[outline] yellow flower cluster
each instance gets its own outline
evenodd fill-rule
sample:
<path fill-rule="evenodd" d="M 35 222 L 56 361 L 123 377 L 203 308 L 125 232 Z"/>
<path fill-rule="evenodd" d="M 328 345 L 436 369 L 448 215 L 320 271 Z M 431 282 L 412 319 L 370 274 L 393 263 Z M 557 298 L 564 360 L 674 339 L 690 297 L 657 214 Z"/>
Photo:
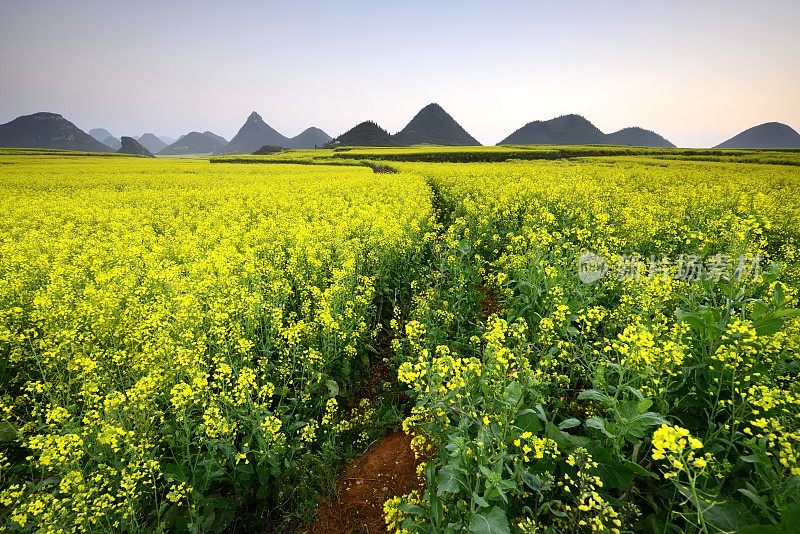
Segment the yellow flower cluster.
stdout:
<path fill-rule="evenodd" d="M 566 463 L 575 469 L 575 474 L 565 473 L 561 480 L 557 481 L 556 486 L 564 493 L 561 501 L 557 503 L 558 508 L 568 517 L 556 517 L 556 523 L 566 530 L 572 524 L 576 524 L 583 529 L 587 529 L 592 532 L 608 532 L 617 534 L 621 532 L 622 522 L 619 514 L 598 492 L 604 485 L 603 481 L 595 472 L 599 465 L 585 449 L 580 447 L 567 456 Z"/>
<path fill-rule="evenodd" d="M 556 458 L 559 454 L 559 450 L 556 442 L 549 438 L 541 438 L 534 436 L 530 431 L 525 431 L 518 438 L 514 440 L 513 444 L 521 450 L 525 462 L 529 462 L 533 459 L 543 459 L 547 455 L 551 455 Z"/>
<path fill-rule="evenodd" d="M 640 389 L 642 393 L 648 396 L 658 396 L 663 394 L 680 371 L 689 350 L 684 341 L 689 327 L 683 323 L 677 323 L 668 329 L 656 324 L 649 328 L 640 324 L 629 325 L 618 335 L 616 340 L 606 345 L 605 352 L 611 352 L 617 356 L 613 361 L 626 371 L 627 376 L 631 378 L 631 383 Z"/>
<path fill-rule="evenodd" d="M 667 479 L 676 477 L 679 473 L 687 470 L 687 464 L 697 469 L 701 470 L 706 467 L 711 455 L 701 456 L 696 456 L 696 452 L 703 447 L 702 441 L 692 436 L 688 430 L 679 426 L 674 426 L 663 424 L 653 433 L 652 442 L 653 447 L 652 456 L 653 460 L 663 460 L 668 463 L 664 475 Z"/>
<path fill-rule="evenodd" d="M 420 503 L 420 497 L 418 491 L 415 490 L 408 494 L 403 496 L 397 496 L 390 498 L 384 503 L 383 508 L 387 531 L 393 534 L 410 534 L 410 531 L 402 527 L 407 515 L 400 507 L 407 503 L 413 505 Z"/>

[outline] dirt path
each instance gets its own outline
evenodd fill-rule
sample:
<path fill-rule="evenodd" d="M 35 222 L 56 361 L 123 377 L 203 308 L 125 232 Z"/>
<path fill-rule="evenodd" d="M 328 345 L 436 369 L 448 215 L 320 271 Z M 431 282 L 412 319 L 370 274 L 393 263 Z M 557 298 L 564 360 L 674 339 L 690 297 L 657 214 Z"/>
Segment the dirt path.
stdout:
<path fill-rule="evenodd" d="M 338 484 L 338 497 L 320 508 L 317 520 L 309 530 L 310 534 L 340 533 L 345 534 L 374 534 L 387 532 L 383 515 L 383 504 L 390 497 L 405 494 L 419 486 L 420 482 L 416 474 L 417 461 L 410 447 L 411 437 L 399 430 L 375 443 L 373 447 L 363 455 L 348 464 Z"/>

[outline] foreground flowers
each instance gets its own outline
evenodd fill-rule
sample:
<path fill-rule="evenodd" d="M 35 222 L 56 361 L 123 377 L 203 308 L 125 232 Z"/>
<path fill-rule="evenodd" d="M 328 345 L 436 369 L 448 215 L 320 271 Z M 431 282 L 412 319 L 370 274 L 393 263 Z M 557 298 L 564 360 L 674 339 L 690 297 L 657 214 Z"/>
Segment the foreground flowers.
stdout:
<path fill-rule="evenodd" d="M 575 532 L 658 531 L 714 532 L 738 530 L 752 524 L 786 525 L 799 514 L 800 437 L 797 371 L 800 361 L 800 325 L 798 307 L 800 172 L 793 168 L 624 160 L 490 164 L 462 166 L 400 165 L 401 169 L 425 174 L 436 192 L 442 220 L 451 221 L 442 236 L 430 288 L 418 297 L 405 328 L 397 324 L 398 377 L 417 403 L 404 427 L 427 437 L 438 452 L 426 463 L 427 490 L 419 503 L 392 506 L 404 512 L 389 525 L 401 532 Z M 578 259 L 589 250 L 603 257 L 759 257 L 769 267 L 754 276 L 689 279 L 668 268 L 657 276 L 607 277 L 588 285 L 579 278 Z"/>
<path fill-rule="evenodd" d="M 364 373 L 377 324 L 375 308 L 386 298 L 401 293 L 408 282 L 398 270 L 422 249 L 431 218 L 430 190 L 418 176 L 384 178 L 365 168 L 214 166 L 202 161 L 146 161 L 128 158 L 43 158 L 7 157 L 0 183 L 0 352 L 3 378 L 0 400 L 3 464 L 0 470 L 0 528 L 40 531 L 217 531 L 242 514 L 287 516 L 312 512 L 336 463 L 371 439 L 376 413 L 370 406 L 337 404 L 336 395 L 346 398 Z"/>

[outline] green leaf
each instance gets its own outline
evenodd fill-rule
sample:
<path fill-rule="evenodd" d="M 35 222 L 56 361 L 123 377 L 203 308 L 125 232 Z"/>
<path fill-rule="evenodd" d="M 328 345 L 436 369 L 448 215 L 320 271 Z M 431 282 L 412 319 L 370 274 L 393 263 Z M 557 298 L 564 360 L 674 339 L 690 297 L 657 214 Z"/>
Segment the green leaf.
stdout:
<path fill-rule="evenodd" d="M 16 441 L 17 437 L 17 432 L 14 426 L 10 423 L 4 421 L 0 423 L 0 443 L 7 443 Z"/>
<path fill-rule="evenodd" d="M 800 316 L 800 309 L 782 309 L 776 311 L 773 315 L 774 317 L 779 318 L 792 317 L 796 317 Z"/>
<path fill-rule="evenodd" d="M 177 482 L 184 482 L 188 480 L 185 468 L 183 466 L 176 464 L 172 463 L 167 465 L 163 468 L 163 472 L 168 480 L 173 480 Z"/>
<path fill-rule="evenodd" d="M 563 436 L 561 432 L 557 426 L 552 422 L 547 422 L 545 426 L 545 436 L 555 441 L 560 444 L 564 442 Z"/>
<path fill-rule="evenodd" d="M 792 531 L 785 530 L 784 528 L 778 526 L 768 525 L 751 525 L 742 528 L 739 530 L 739 534 L 790 534 Z"/>
<path fill-rule="evenodd" d="M 407 514 L 412 515 L 419 516 L 425 513 L 424 509 L 418 505 L 406 502 L 401 502 L 398 508 L 403 512 Z"/>
<path fill-rule="evenodd" d="M 757 336 L 770 336 L 780 331 L 783 325 L 784 319 L 781 317 L 775 317 L 771 318 L 765 319 L 754 324 Z"/>
<path fill-rule="evenodd" d="M 752 523 L 754 518 L 744 505 L 737 501 L 730 500 L 717 504 L 710 505 L 701 499 L 700 503 L 704 520 L 710 525 L 715 527 L 720 530 L 730 532 L 738 532 L 744 526 Z"/>
<path fill-rule="evenodd" d="M 437 479 L 437 496 L 440 496 L 444 493 L 458 493 L 464 489 L 469 489 L 468 485 L 464 482 L 456 468 L 450 465 L 446 465 L 440 469 Z"/>
<path fill-rule="evenodd" d="M 331 398 L 336 397 L 339 393 L 340 389 L 338 384 L 334 379 L 330 379 L 326 381 L 326 385 L 329 391 L 329 397 Z"/>
<path fill-rule="evenodd" d="M 541 422 L 537 413 L 531 409 L 527 409 L 518 416 L 514 422 L 514 426 L 520 429 L 521 432 L 529 431 L 533 434 L 538 434 L 541 429 Z"/>
<path fill-rule="evenodd" d="M 618 437 L 607 430 L 605 424 L 605 420 L 597 416 L 591 416 L 586 420 L 585 424 L 588 428 L 592 428 L 598 430 L 608 437 L 612 439 Z"/>
<path fill-rule="evenodd" d="M 557 427 L 561 430 L 565 430 L 577 427 L 581 424 L 580 420 L 574 418 L 570 418 L 561 422 Z"/>
<path fill-rule="evenodd" d="M 748 489 L 741 488 L 737 490 L 749 499 L 755 504 L 769 517 L 769 508 L 768 506 L 761 496 Z"/>
<path fill-rule="evenodd" d="M 753 305 L 753 310 L 752 315 L 753 319 L 759 319 L 763 317 L 767 314 L 767 307 L 761 300 L 755 302 Z"/>
<path fill-rule="evenodd" d="M 491 505 L 488 502 L 476 493 L 473 493 L 472 496 L 473 501 L 477 504 L 482 508 L 487 508 Z"/>
<path fill-rule="evenodd" d="M 540 475 L 523 470 L 520 474 L 523 482 L 532 490 L 540 493 L 549 489 L 550 489 L 550 484 L 544 481 Z"/>
<path fill-rule="evenodd" d="M 624 422 L 626 426 L 626 437 L 643 438 L 649 427 L 661 425 L 666 423 L 659 413 L 652 412 L 646 412 Z"/>
<path fill-rule="evenodd" d="M 510 405 L 515 405 L 519 402 L 522 397 L 522 389 L 520 385 L 515 380 L 506 387 L 505 392 L 505 398 L 506 402 Z"/>
<path fill-rule="evenodd" d="M 776 283 L 774 287 L 774 300 L 776 304 L 781 305 L 785 300 L 785 292 L 782 283 Z"/>
<path fill-rule="evenodd" d="M 687 323 L 695 330 L 701 333 L 705 332 L 705 324 L 701 317 L 694 313 L 686 312 L 680 309 L 676 310 L 676 317 L 679 322 L 683 322 Z"/>
<path fill-rule="evenodd" d="M 599 391 L 594 389 L 582 391 L 578 396 L 578 400 L 590 400 L 597 401 L 603 403 L 607 403 L 611 400 L 609 396 Z"/>
<path fill-rule="evenodd" d="M 492 477 L 496 474 L 495 473 L 489 469 L 489 468 L 483 465 L 480 465 L 479 468 L 480 471 L 487 479 Z"/>
<path fill-rule="evenodd" d="M 435 495 L 430 495 L 429 493 L 428 497 L 430 502 L 430 513 L 432 521 L 436 524 L 441 523 L 444 517 L 444 510 L 441 503 L 440 499 Z"/>
<path fill-rule="evenodd" d="M 800 532 L 800 502 L 787 505 L 781 509 L 782 523 L 789 532 Z"/>
<path fill-rule="evenodd" d="M 472 518 L 469 524 L 469 532 L 476 534 L 510 534 L 510 527 L 505 513 L 500 507 L 494 507 L 484 513 L 475 514 Z"/>

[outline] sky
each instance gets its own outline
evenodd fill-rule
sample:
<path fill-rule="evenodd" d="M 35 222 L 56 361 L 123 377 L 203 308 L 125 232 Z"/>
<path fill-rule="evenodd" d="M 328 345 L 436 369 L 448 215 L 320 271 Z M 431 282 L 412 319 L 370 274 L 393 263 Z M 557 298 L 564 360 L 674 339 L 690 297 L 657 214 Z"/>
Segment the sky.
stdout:
<path fill-rule="evenodd" d="M 754 125 L 778 120 L 800 131 L 800 0 L 733 1 L 468 1 L 244 1 L 0 0 L 0 124 L 37 111 L 58 112 L 86 131 L 100 126 L 119 136 L 148 132 L 175 137 L 186 132 L 210 130 L 230 140 L 253 110 L 284 135 L 293 136 L 310 126 L 318 126 L 334 137 L 363 120 L 374 120 L 392 133 L 400 130 L 422 106 L 436 101 L 481 143 L 493 145 L 524 124 L 569 113 L 581 114 L 607 133 L 632 125 L 651 129 L 683 147 L 713 146 Z"/>

